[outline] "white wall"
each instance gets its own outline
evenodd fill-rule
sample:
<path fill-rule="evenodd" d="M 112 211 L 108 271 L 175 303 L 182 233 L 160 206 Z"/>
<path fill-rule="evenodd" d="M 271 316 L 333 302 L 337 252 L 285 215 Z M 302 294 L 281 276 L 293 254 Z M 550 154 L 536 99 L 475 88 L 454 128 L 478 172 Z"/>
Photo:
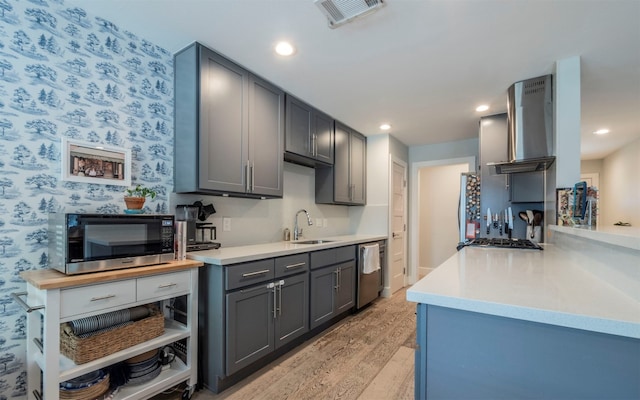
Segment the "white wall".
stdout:
<path fill-rule="evenodd" d="M 172 194 L 171 204 L 190 204 L 197 200 L 201 201 L 205 204 L 212 203 L 216 209 L 216 213 L 207 220 L 217 227 L 217 241 L 225 247 L 281 241 L 283 230 L 286 226 L 293 232 L 294 216 L 297 210 L 304 208 L 308 211 L 312 218 L 314 226 L 307 226 L 306 218 L 301 214 L 298 223 L 303 229 L 304 238 L 313 238 L 356 233 L 351 230 L 349 218 L 349 207 L 341 206 L 315 204 L 315 174 L 313 169 L 290 163 L 284 162 L 284 195 L 282 199 L 270 199 L 262 200 L 213 196 Z M 222 217 L 231 218 L 231 232 L 222 232 Z M 319 226 L 317 218 L 323 222 L 327 221 L 327 226 Z"/>
<path fill-rule="evenodd" d="M 610 226 L 614 223 L 620 221 L 627 222 L 636 227 L 640 226 L 640 139 L 628 145 L 623 147 L 614 153 L 604 158 L 600 181 L 601 191 L 600 196 L 602 200 L 599 205 L 600 211 L 600 222 L 605 226 Z"/>
<path fill-rule="evenodd" d="M 418 231 L 419 239 L 418 278 L 422 277 L 453 255 L 456 251 L 456 245 L 459 241 L 458 218 L 458 206 L 460 191 L 460 177 L 463 172 L 469 172 L 469 165 L 465 163 L 419 168 L 419 226 Z"/>

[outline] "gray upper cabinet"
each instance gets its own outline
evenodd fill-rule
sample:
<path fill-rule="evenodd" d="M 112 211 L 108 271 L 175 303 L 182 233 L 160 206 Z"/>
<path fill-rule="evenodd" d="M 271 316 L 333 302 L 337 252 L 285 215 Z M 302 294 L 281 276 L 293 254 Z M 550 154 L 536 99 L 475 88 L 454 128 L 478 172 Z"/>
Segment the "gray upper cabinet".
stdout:
<path fill-rule="evenodd" d="M 284 107 L 285 96 L 282 90 L 200 44 L 195 43 L 175 56 L 175 147 L 174 184 L 176 193 L 227 194 L 233 196 L 266 197 L 282 197 L 283 189 Z"/>
<path fill-rule="evenodd" d="M 308 166 L 323 165 L 331 165 L 334 161 L 334 122 L 332 118 L 300 100 L 287 94 L 286 99 L 285 160 Z"/>
<path fill-rule="evenodd" d="M 316 167 L 316 203 L 332 204 L 361 205 L 366 204 L 366 137 L 336 120 L 335 125 L 335 157 L 333 167 Z"/>

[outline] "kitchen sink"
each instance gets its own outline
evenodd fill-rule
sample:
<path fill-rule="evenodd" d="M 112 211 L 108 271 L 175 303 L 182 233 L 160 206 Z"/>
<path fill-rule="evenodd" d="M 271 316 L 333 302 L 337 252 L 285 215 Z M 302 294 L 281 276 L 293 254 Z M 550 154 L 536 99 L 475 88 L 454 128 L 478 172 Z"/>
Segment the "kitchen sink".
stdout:
<path fill-rule="evenodd" d="M 294 243 L 301 244 L 318 244 L 334 242 L 331 240 L 304 240 L 302 241 L 298 241 Z"/>

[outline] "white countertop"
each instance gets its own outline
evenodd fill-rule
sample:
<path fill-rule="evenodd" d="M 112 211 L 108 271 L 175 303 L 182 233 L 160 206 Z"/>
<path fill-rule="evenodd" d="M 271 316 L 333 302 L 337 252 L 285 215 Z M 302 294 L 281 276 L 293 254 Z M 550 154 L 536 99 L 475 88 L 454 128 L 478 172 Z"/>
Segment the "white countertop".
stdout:
<path fill-rule="evenodd" d="M 577 226 L 573 227 L 553 225 L 549 225 L 549 229 L 553 232 L 558 232 L 582 238 L 584 238 L 637 250 L 640 250 L 640 228 L 635 227 L 615 226 L 599 226 L 595 229 L 588 227 L 583 227 Z"/>
<path fill-rule="evenodd" d="M 266 258 L 284 256 L 288 255 L 332 248 L 380 240 L 386 240 L 387 236 L 375 235 L 345 235 L 343 236 L 324 237 L 318 239 L 330 241 L 330 242 L 318 244 L 301 244 L 294 241 L 286 241 L 271 243 L 231 247 L 222 247 L 218 249 L 192 252 L 187 253 L 187 259 L 201 261 L 208 264 L 221 265 L 225 265 L 262 259 Z M 299 241 L 314 240 L 310 238 L 304 238 Z"/>
<path fill-rule="evenodd" d="M 640 338 L 640 301 L 617 289 L 599 276 L 589 273 L 584 264 L 602 262 L 584 256 L 578 252 L 559 248 L 553 245 L 544 245 L 544 250 L 516 250 L 492 248 L 465 247 L 407 290 L 407 300 L 414 302 L 494 315 L 636 338 Z"/>

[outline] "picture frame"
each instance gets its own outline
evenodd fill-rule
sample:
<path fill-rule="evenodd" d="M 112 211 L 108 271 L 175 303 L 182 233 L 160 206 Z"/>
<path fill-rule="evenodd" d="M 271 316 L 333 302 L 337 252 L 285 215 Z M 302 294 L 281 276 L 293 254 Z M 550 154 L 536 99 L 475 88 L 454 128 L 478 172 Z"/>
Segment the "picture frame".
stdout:
<path fill-rule="evenodd" d="M 62 181 L 70 181 L 108 185 L 131 186 L 131 172 L 132 162 L 130 149 L 121 148 L 106 146 L 101 144 L 82 142 L 66 138 L 62 138 L 61 146 L 62 168 Z"/>

